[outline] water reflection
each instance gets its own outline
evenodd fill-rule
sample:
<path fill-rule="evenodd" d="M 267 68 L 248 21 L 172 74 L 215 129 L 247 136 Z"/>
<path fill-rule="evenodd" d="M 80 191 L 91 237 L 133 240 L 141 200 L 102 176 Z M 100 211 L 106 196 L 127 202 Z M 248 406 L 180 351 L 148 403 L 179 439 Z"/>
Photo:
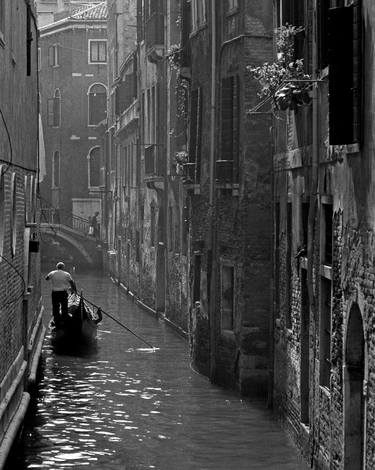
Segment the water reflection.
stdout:
<path fill-rule="evenodd" d="M 78 282 L 87 297 L 141 335 L 158 349 L 148 349 L 114 322 L 105 317 L 99 329 L 97 347 L 72 350 L 55 350 L 48 337 L 44 347 L 43 376 L 25 428 L 24 438 L 16 458 L 9 464 L 9 468 L 52 469 L 89 467 L 93 469 L 122 469 L 130 470 L 153 469 L 165 470 L 296 469 L 304 468 L 285 435 L 271 419 L 266 410 L 242 400 L 236 394 L 211 386 L 207 380 L 190 369 L 187 344 L 160 321 L 138 309 L 107 279 L 96 277 L 80 277 Z M 44 300 L 48 310 L 49 295 Z"/>

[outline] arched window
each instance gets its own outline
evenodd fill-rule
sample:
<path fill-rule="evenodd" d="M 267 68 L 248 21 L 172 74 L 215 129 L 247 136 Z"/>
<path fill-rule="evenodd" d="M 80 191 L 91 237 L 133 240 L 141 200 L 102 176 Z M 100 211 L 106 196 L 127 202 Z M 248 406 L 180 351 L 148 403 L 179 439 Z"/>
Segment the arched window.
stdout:
<path fill-rule="evenodd" d="M 107 92 L 105 86 L 101 84 L 94 84 L 89 88 L 88 97 L 88 126 L 95 126 L 105 119 L 106 115 L 107 97 Z"/>
<path fill-rule="evenodd" d="M 61 94 L 59 89 L 56 89 L 53 98 L 49 99 L 48 100 L 48 125 L 54 127 L 59 127 L 61 123 Z"/>
<path fill-rule="evenodd" d="M 61 187 L 60 186 L 60 152 L 56 150 L 53 156 L 52 169 L 52 187 L 57 188 Z"/>
<path fill-rule="evenodd" d="M 5 183 L 4 178 L 3 165 L 0 165 L 0 255 L 1 257 L 3 254 L 4 239 L 5 231 L 5 187 L 4 189 Z M 0 256 L 0 263 L 1 263 L 2 259 Z"/>
<path fill-rule="evenodd" d="M 89 187 L 96 187 L 100 186 L 100 168 L 101 164 L 100 159 L 100 148 L 98 147 L 94 147 L 94 148 L 90 150 L 88 157 L 89 171 Z"/>

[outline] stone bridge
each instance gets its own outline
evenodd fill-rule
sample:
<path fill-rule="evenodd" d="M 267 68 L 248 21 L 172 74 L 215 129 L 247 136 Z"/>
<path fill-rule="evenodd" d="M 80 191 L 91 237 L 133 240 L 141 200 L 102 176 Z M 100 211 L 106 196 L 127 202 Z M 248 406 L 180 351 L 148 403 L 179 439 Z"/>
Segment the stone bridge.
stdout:
<path fill-rule="evenodd" d="M 101 268 L 102 264 L 102 246 L 100 241 L 83 230 L 82 227 L 70 227 L 66 225 L 58 223 L 48 223 L 40 223 L 40 228 L 42 239 L 42 252 L 46 253 L 48 258 L 53 258 L 54 255 L 65 260 L 70 260 L 72 264 L 82 264 L 88 267 L 95 268 Z"/>

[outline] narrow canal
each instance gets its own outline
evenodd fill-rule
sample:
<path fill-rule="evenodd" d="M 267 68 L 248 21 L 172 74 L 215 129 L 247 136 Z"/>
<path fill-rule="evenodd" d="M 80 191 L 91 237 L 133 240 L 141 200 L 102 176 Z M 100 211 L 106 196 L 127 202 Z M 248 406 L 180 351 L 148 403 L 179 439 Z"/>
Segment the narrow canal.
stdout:
<path fill-rule="evenodd" d="M 173 470 L 232 470 L 263 469 L 298 470 L 305 469 L 288 437 L 272 419 L 268 411 L 262 406 L 240 399 L 236 394 L 211 385 L 208 380 L 191 370 L 187 343 L 165 324 L 135 306 L 109 278 L 89 276 L 76 276 L 79 288 L 83 288 L 85 296 L 134 330 L 158 349 L 153 352 L 106 316 L 101 324 L 96 348 L 73 355 L 57 354 L 52 347 L 48 336 L 45 341 L 42 365 L 42 374 L 36 397 L 26 421 L 22 441 L 8 464 L 7 469 L 52 469 L 74 468 L 137 470 L 144 469 Z M 44 284 L 44 302 L 46 310 L 50 312 L 49 285 Z"/>

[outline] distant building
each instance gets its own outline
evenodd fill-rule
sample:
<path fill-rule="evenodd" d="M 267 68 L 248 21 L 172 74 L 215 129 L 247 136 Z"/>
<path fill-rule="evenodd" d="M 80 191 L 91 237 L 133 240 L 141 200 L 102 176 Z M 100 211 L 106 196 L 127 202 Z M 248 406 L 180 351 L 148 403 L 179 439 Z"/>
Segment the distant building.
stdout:
<path fill-rule="evenodd" d="M 101 194 L 104 182 L 101 142 L 97 132 L 97 126 L 106 119 L 107 93 L 107 9 L 106 2 L 101 2 L 41 28 L 40 33 L 40 61 L 41 105 L 45 142 L 47 175 L 41 187 L 44 221 L 72 226 L 79 220 L 86 223 L 98 211 L 102 218 Z"/>
<path fill-rule="evenodd" d="M 0 3 L 0 204 L 0 354 L 0 467 L 2 468 L 25 415 L 30 398 L 27 387 L 36 380 L 36 372 L 45 330 L 42 323 L 43 310 L 41 300 L 39 233 L 39 201 L 37 197 L 39 178 L 43 176 L 42 161 L 38 159 L 39 122 L 38 117 L 38 81 L 37 58 L 38 34 L 36 24 L 36 15 L 32 2 L 21 0 L 5 0 Z"/>
<path fill-rule="evenodd" d="M 37 10 L 38 22 L 39 28 L 58 20 L 68 16 L 80 10 L 85 9 L 93 5 L 101 3 L 101 0 L 36 0 L 35 2 Z"/>
<path fill-rule="evenodd" d="M 272 239 L 270 114 L 249 116 L 248 111 L 258 100 L 256 82 L 249 80 L 246 65 L 258 65 L 272 58 L 272 5 L 268 0 L 259 11 L 257 2 L 219 4 L 193 1 L 128 2 L 117 0 L 109 3 L 110 54 L 113 71 L 109 73 L 111 94 L 107 135 L 109 191 L 113 199 L 107 198 L 108 218 L 109 270 L 133 295 L 184 334 L 189 335 L 194 366 L 217 382 L 238 388 L 245 394 L 265 396 L 269 379 L 270 352 L 269 329 L 271 310 L 271 267 Z M 129 23 L 122 24 L 122 15 L 129 18 Z"/>

